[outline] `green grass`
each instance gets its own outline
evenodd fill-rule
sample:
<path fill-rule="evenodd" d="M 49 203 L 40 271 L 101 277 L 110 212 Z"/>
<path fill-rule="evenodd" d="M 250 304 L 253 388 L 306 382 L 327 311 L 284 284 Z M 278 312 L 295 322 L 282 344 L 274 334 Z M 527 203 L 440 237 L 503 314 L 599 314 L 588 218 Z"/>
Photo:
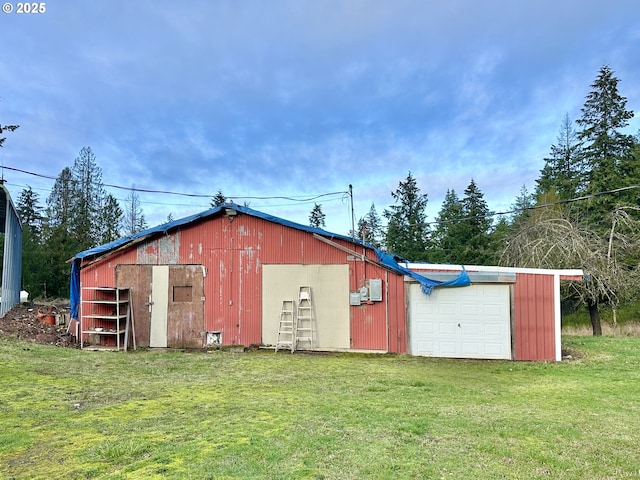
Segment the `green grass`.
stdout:
<path fill-rule="evenodd" d="M 640 338 L 568 337 L 563 340 L 575 359 L 560 363 L 472 361 L 347 354 L 314 355 L 265 352 L 236 353 L 218 352 L 143 351 L 124 353 L 81 351 L 0 340 L 0 478 L 12 479 L 265 478 L 302 479 L 390 479 L 443 478 L 532 479 L 639 478 L 640 459 L 637 455 L 640 423 Z"/>

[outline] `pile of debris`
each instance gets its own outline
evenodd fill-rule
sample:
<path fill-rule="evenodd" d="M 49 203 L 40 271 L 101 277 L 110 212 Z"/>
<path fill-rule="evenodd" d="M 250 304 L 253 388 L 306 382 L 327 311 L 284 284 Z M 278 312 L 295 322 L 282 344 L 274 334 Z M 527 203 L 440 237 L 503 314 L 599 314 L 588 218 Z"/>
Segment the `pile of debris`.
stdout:
<path fill-rule="evenodd" d="M 7 312 L 4 317 L 0 318 L 0 336 L 7 337 L 7 336 L 42 344 L 54 345 L 63 347 L 80 348 L 75 336 L 68 331 L 69 305 L 56 305 L 53 309 L 51 305 L 19 304 Z M 42 312 L 52 311 L 56 312 L 54 325 L 46 323 Z"/>

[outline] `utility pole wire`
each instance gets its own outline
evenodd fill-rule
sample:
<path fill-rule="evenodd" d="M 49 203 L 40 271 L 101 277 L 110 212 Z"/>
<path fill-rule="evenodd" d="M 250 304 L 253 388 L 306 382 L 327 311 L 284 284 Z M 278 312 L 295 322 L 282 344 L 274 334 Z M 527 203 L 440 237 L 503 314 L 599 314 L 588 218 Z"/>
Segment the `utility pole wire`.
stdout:
<path fill-rule="evenodd" d="M 640 188 L 640 183 L 620 188 L 595 193 L 569 199 L 556 201 L 538 205 L 501 212 L 491 212 L 485 216 L 489 217 L 519 213 L 529 210 L 533 210 L 550 207 L 558 205 L 574 203 L 575 202 L 582 201 L 601 196 L 613 194 L 633 189 Z M 432 225 L 452 223 L 456 223 L 475 219 L 481 217 L 475 216 L 470 216 L 457 219 L 442 221 L 434 221 L 422 223 L 418 225 Z M 415 224 L 409 226 L 415 226 Z"/>
<path fill-rule="evenodd" d="M 276 199 L 297 202 L 307 202 L 334 195 L 343 195 L 348 192 L 343 191 L 335 192 L 325 193 L 305 198 L 298 198 L 282 196 L 247 196 L 225 195 L 226 199 L 237 200 L 267 200 Z M 103 183 L 103 186 L 118 189 L 135 192 L 163 194 L 199 198 L 210 198 L 215 195 L 209 194 L 194 194 L 179 192 L 128 187 L 118 185 Z M 13 167 L 3 166 L 1 168 L 47 179 L 55 180 L 58 178 Z"/>

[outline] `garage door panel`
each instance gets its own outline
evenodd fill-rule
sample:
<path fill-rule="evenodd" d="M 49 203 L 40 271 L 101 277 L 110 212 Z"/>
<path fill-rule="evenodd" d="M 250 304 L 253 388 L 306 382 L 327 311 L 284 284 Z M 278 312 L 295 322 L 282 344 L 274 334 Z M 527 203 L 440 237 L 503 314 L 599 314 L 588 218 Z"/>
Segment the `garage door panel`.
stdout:
<path fill-rule="evenodd" d="M 489 358 L 498 357 L 501 353 L 501 351 L 502 347 L 500 343 L 495 343 L 487 342 L 485 345 L 485 351 Z"/>
<path fill-rule="evenodd" d="M 438 342 L 438 351 L 443 353 L 446 354 L 442 356 L 451 356 L 455 355 L 457 348 L 456 342 L 452 342 L 440 341 L 442 342 Z"/>
<path fill-rule="evenodd" d="M 480 345 L 476 342 L 462 342 L 462 351 L 463 355 L 475 356 L 480 354 L 481 353 L 481 349 Z"/>
<path fill-rule="evenodd" d="M 418 343 L 418 347 L 422 352 L 426 352 L 433 353 L 436 351 L 435 347 L 434 342 L 430 341 L 426 341 L 424 342 L 420 342 Z"/>
<path fill-rule="evenodd" d="M 475 318 L 477 316 L 478 312 L 478 304 L 476 303 L 472 304 L 467 303 L 460 305 L 460 314 L 465 317 Z"/>
<path fill-rule="evenodd" d="M 425 323 L 423 322 L 416 325 L 417 332 L 420 334 L 426 334 L 430 335 L 434 333 L 435 331 L 435 325 L 432 323 Z"/>
<path fill-rule="evenodd" d="M 436 289 L 431 296 L 424 295 L 417 284 L 410 284 L 409 325 L 411 353 L 415 355 L 466 358 L 486 358 L 511 359 L 511 333 L 509 284 L 474 285 L 460 288 Z"/>
<path fill-rule="evenodd" d="M 487 323 L 484 327 L 484 335 L 487 337 L 493 337 L 491 336 L 499 337 L 502 335 L 503 331 L 503 326 L 499 324 L 491 323 Z"/>
<path fill-rule="evenodd" d="M 437 304 L 437 309 L 436 309 L 438 314 L 444 316 L 455 316 L 458 310 L 458 306 L 454 304 L 450 303 L 443 303 L 441 304 Z"/>
<path fill-rule="evenodd" d="M 503 305 L 497 304 L 484 304 L 483 306 L 483 310 L 482 312 L 484 317 L 492 316 L 499 317 L 502 315 L 503 311 Z"/>
<path fill-rule="evenodd" d="M 459 328 L 461 329 L 461 333 L 464 337 L 465 336 L 471 335 L 476 336 L 480 335 L 482 329 L 481 326 L 475 323 L 462 323 Z"/>
<path fill-rule="evenodd" d="M 419 315 L 426 315 L 433 314 L 437 305 L 432 303 L 433 304 L 422 303 L 417 305 L 416 306 L 416 313 Z"/>
<path fill-rule="evenodd" d="M 437 330 L 440 335 L 456 335 L 456 330 L 457 326 L 453 323 L 446 323 L 442 322 L 438 324 L 438 328 Z"/>

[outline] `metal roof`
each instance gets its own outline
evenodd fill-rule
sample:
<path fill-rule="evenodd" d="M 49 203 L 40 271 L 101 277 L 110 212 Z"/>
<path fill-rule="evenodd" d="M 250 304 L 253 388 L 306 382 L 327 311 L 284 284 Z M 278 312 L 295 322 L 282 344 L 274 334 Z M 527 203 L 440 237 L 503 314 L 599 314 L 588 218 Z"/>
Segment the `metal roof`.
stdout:
<path fill-rule="evenodd" d="M 107 255 L 113 251 L 129 247 L 152 237 L 167 233 L 182 226 L 198 222 L 219 215 L 228 215 L 233 216 L 241 213 L 310 233 L 334 239 L 339 239 L 372 249 L 376 253 L 379 263 L 399 274 L 407 275 L 420 283 L 425 294 L 430 294 L 433 288 L 442 287 L 461 287 L 470 285 L 470 281 L 464 268 L 455 278 L 444 281 L 430 279 L 399 264 L 407 261 L 393 254 L 385 252 L 376 248 L 372 245 L 355 238 L 330 232 L 325 230 L 293 222 L 246 207 L 233 204 L 225 204 L 194 215 L 160 225 L 112 242 L 86 250 L 75 255 L 70 261 L 88 258 L 94 258 Z"/>
<path fill-rule="evenodd" d="M 371 244 L 352 237 L 329 232 L 325 230 L 293 222 L 246 207 L 234 204 L 225 204 L 202 212 L 154 227 L 124 238 L 77 253 L 71 260 L 88 258 L 98 256 L 123 247 L 140 242 L 154 236 L 167 233 L 182 226 L 198 222 L 219 215 L 229 214 L 232 211 L 260 218 L 270 222 L 276 223 L 297 229 L 331 238 L 340 239 L 359 245 L 374 248 Z"/>

